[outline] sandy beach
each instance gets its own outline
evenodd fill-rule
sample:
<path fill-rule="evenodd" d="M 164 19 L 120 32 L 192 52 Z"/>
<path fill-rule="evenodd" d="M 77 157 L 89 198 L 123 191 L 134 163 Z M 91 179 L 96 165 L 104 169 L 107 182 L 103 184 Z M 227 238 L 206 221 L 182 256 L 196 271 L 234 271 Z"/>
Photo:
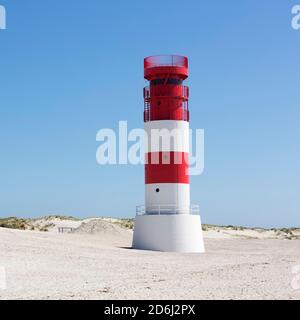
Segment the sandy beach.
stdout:
<path fill-rule="evenodd" d="M 54 225 L 52 232 L 28 231 L 0 228 L 0 264 L 6 275 L 6 289 L 0 289 L 0 299 L 300 299 L 300 288 L 294 286 L 300 283 L 292 272 L 293 267 L 300 265 L 300 240 L 270 239 L 266 237 L 252 238 L 247 234 L 243 236 L 212 230 L 204 231 L 206 250 L 206 254 L 188 254 L 141 251 L 131 249 L 132 231 L 125 229 L 106 221 L 99 223 L 86 224 L 73 233 L 58 233 Z M 72 223 L 76 228 L 81 224 Z"/>

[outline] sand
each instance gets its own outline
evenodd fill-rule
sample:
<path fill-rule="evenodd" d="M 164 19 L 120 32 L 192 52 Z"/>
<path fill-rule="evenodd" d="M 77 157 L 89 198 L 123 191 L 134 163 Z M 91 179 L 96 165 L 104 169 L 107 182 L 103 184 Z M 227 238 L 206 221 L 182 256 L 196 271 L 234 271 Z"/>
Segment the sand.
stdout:
<path fill-rule="evenodd" d="M 49 232 L 23 231 L 0 228 L 0 271 L 5 267 L 6 275 L 6 290 L 0 288 L 0 299 L 300 299 L 300 282 L 292 272 L 292 268 L 300 264 L 300 240 L 290 240 L 270 239 L 260 231 L 261 238 L 255 238 L 253 234 L 239 237 L 235 232 L 212 230 L 204 232 L 207 253 L 203 254 L 186 254 L 143 251 L 130 249 L 133 232 L 107 222 L 96 223 L 92 219 L 84 225 L 77 224 L 78 230 L 74 233 L 58 234 L 54 229 Z"/>

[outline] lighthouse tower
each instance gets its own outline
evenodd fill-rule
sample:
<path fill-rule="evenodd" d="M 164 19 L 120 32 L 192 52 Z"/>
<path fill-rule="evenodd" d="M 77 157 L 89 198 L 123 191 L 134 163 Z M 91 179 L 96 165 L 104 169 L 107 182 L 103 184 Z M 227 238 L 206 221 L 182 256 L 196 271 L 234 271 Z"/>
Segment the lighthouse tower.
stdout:
<path fill-rule="evenodd" d="M 149 86 L 144 88 L 144 98 L 145 104 L 144 117 L 146 137 L 145 164 L 145 206 L 137 207 L 133 240 L 133 248 L 151 250 L 178 252 L 204 252 L 204 247 L 201 224 L 198 206 L 190 206 L 189 164 L 188 160 L 189 152 L 189 111 L 188 107 L 189 93 L 189 88 L 182 83 L 188 76 L 188 58 L 180 56 L 169 55 L 167 56 L 152 56 L 144 59 L 144 78 L 149 81 Z"/>

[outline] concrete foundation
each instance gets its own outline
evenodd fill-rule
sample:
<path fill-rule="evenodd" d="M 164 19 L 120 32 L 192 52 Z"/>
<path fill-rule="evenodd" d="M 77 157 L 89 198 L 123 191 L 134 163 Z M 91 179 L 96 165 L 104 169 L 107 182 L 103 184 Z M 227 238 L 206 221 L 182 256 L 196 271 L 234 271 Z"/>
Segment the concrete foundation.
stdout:
<path fill-rule="evenodd" d="M 192 252 L 203 253 L 205 250 L 202 231 L 201 220 L 199 215 L 185 214 L 171 214 L 169 215 L 144 215 L 136 216 L 135 223 L 133 241 L 133 248 L 138 249 L 171 252 Z"/>

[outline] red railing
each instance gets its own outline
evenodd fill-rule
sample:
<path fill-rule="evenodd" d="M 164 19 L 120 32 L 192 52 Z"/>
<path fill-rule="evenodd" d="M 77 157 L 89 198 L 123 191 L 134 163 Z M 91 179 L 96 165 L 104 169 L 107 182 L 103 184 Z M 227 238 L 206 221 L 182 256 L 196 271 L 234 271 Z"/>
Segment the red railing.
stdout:
<path fill-rule="evenodd" d="M 174 96 L 174 98 L 180 98 L 184 100 L 188 100 L 189 98 L 189 87 L 187 86 L 180 86 L 182 87 L 182 91 L 180 95 L 178 96 Z M 151 99 L 151 90 L 150 86 L 146 86 L 143 91 L 144 100 L 146 101 L 150 101 Z M 156 98 L 163 97 L 170 97 L 169 94 L 164 91 L 159 92 L 159 90 L 155 91 L 155 96 Z"/>
<path fill-rule="evenodd" d="M 178 120 L 189 121 L 189 116 L 188 103 L 187 101 L 183 101 L 182 103 L 181 112 L 176 111 L 176 115 L 171 116 L 168 114 L 166 119 L 174 119 Z M 157 113 L 151 111 L 151 107 L 150 102 L 145 101 L 144 112 L 144 122 L 147 122 L 155 120 L 164 120 L 159 117 L 161 116 L 157 116 Z"/>
<path fill-rule="evenodd" d="M 143 92 L 143 96 L 145 101 L 149 101 L 151 97 L 150 91 L 150 87 L 148 86 L 146 87 L 144 87 Z"/>
<path fill-rule="evenodd" d="M 144 67 L 145 69 L 154 67 L 167 66 L 172 66 L 188 68 L 188 58 L 183 56 L 173 55 L 159 55 L 155 56 L 151 56 L 144 59 Z"/>

